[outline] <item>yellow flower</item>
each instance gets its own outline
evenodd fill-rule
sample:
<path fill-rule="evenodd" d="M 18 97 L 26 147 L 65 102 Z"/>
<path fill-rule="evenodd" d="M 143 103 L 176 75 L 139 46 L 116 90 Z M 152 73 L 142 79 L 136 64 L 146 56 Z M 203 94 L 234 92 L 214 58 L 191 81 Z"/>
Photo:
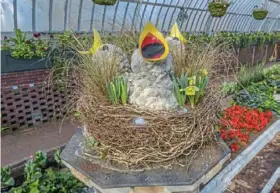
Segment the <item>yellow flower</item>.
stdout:
<path fill-rule="evenodd" d="M 206 69 L 203 69 L 202 72 L 203 75 L 206 76 L 208 75 L 208 73 Z"/>
<path fill-rule="evenodd" d="M 189 96 L 194 96 L 196 91 L 199 91 L 199 88 L 194 86 L 190 86 L 186 88 L 185 91 L 186 95 Z"/>

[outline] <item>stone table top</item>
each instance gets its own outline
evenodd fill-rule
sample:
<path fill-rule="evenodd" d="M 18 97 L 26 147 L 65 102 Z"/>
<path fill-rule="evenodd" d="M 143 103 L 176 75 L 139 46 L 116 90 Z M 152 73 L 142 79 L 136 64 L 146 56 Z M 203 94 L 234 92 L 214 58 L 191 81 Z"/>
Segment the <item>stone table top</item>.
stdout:
<path fill-rule="evenodd" d="M 188 168 L 186 167 L 175 166 L 170 169 L 161 168 L 142 171 L 136 171 L 126 172 L 118 171 L 102 167 L 103 165 L 83 155 L 84 150 L 82 145 L 85 140 L 84 136 L 82 135 L 82 131 L 80 128 L 70 140 L 61 154 L 61 158 L 68 168 L 70 166 L 100 187 L 104 189 L 112 188 L 131 187 L 156 186 L 184 186 L 193 184 L 205 175 L 220 162 L 220 161 L 229 156 L 230 151 L 224 142 L 214 144 L 201 150 Z M 90 147 L 85 154 L 90 154 L 95 155 L 94 150 Z"/>

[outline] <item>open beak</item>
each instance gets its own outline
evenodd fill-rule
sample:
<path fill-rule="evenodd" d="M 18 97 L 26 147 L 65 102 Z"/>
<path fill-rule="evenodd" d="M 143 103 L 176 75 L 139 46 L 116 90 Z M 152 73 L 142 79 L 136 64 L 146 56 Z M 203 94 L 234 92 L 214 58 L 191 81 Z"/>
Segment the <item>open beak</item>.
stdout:
<path fill-rule="evenodd" d="M 156 61 L 165 59 L 167 56 L 169 51 L 167 42 L 161 32 L 160 33 L 152 23 L 148 22 L 145 26 L 140 36 L 139 43 L 139 49 L 143 58 L 148 61 Z"/>

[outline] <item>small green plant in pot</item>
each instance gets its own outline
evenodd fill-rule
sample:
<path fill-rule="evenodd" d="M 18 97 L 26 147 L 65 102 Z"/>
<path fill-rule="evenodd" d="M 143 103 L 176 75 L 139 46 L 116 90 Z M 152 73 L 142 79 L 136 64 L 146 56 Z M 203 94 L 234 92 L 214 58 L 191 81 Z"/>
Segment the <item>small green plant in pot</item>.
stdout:
<path fill-rule="evenodd" d="M 100 5 L 112 5 L 116 4 L 117 0 L 92 0 L 93 2 L 94 3 Z"/>
<path fill-rule="evenodd" d="M 209 3 L 208 6 L 209 11 L 212 17 L 221 17 L 225 15 L 228 7 L 229 7 L 230 3 L 228 1 L 222 0 L 214 0 L 214 1 Z"/>
<path fill-rule="evenodd" d="M 258 8 L 256 5 L 255 7 L 252 14 L 255 19 L 257 20 L 261 20 L 265 19 L 268 14 L 268 10 L 264 8 Z"/>

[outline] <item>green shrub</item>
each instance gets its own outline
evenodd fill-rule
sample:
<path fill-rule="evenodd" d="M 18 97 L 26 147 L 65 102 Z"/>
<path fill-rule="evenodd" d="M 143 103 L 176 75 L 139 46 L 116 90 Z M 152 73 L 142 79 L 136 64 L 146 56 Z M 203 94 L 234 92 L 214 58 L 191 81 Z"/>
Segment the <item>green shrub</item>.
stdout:
<path fill-rule="evenodd" d="M 47 56 L 48 52 L 49 46 L 47 42 L 40 39 L 39 35 L 34 38 L 27 39 L 26 34 L 27 33 L 22 33 L 20 29 L 15 29 L 15 38 L 11 37 L 10 38 L 6 38 L 3 42 L 4 48 L 4 50 L 10 50 L 11 52 L 11 56 L 15 58 L 19 58 L 30 59 L 35 56 L 43 58 Z"/>
<path fill-rule="evenodd" d="M 237 74 L 237 80 L 241 87 L 245 87 L 251 83 L 254 82 L 258 82 L 264 79 L 264 75 L 263 71 L 264 69 L 264 65 L 265 64 L 261 63 L 257 65 L 252 67 L 241 67 L 241 69 Z"/>
<path fill-rule="evenodd" d="M 15 182 L 11 175 L 11 170 L 10 166 L 5 167 L 1 168 L 1 186 L 4 187 L 9 187 L 14 186 Z"/>
<path fill-rule="evenodd" d="M 280 65 L 276 65 L 274 66 L 263 70 L 263 74 L 262 81 L 256 82 L 252 81 L 256 79 L 254 79 L 248 84 L 240 91 L 235 93 L 234 97 L 233 98 L 236 103 L 240 105 L 247 106 L 251 108 L 257 108 L 263 110 L 270 110 L 276 114 L 280 115 L 280 103 L 275 100 L 273 95 L 276 93 L 280 93 Z"/>
<path fill-rule="evenodd" d="M 34 158 L 27 161 L 25 165 L 24 172 L 25 180 L 21 185 L 17 187 L 13 187 L 8 193 L 59 193 L 57 192 L 66 193 L 81 193 L 85 185 L 79 181 L 73 176 L 69 170 L 58 170 L 51 168 L 46 168 L 47 160 L 45 156 L 47 153 L 39 151 L 40 152 L 36 152 Z M 14 186 L 14 182 L 13 178 L 9 176 L 11 171 L 6 171 L 5 173 L 7 177 L 3 179 L 8 179 L 10 186 Z M 4 171 L 2 174 L 2 171 L 7 169 L 1 168 L 1 180 L 2 182 Z"/>

